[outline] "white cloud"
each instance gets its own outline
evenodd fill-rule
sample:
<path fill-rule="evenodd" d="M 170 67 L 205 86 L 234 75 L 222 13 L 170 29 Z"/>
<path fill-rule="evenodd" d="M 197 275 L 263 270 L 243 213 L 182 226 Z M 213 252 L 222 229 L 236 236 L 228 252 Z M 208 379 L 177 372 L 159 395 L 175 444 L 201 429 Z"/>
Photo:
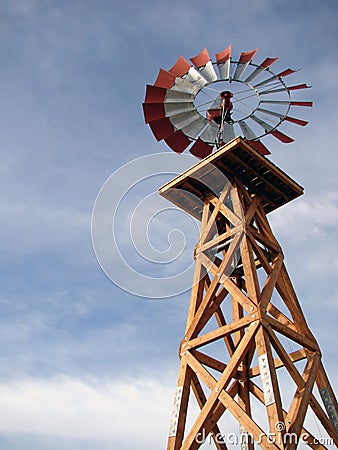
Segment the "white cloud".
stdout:
<path fill-rule="evenodd" d="M 6 435 L 23 434 L 41 436 L 48 435 L 52 438 L 87 439 L 109 442 L 114 449 L 119 442 L 125 448 L 135 448 L 136 443 L 139 448 L 155 449 L 164 446 L 167 433 L 173 390 L 166 384 L 166 380 L 150 379 L 111 380 L 105 381 L 96 379 L 88 381 L 62 376 L 51 379 L 26 379 L 0 383 L 0 402 L 2 406 L 0 432 Z"/>
<path fill-rule="evenodd" d="M 286 235 L 290 241 L 296 240 L 298 242 L 301 240 L 308 239 L 317 235 L 327 235 L 330 231 L 334 231 L 338 220 L 338 194 L 335 192 L 326 192 L 324 196 L 312 196 L 308 198 L 304 197 L 297 200 L 296 203 L 284 207 L 282 212 L 276 212 L 271 216 L 271 220 L 275 233 L 281 235 Z"/>
<path fill-rule="evenodd" d="M 168 432 L 174 389 L 172 375 L 166 373 L 160 378 L 148 378 L 112 379 L 108 380 L 96 379 L 89 380 L 59 376 L 49 379 L 39 379 L 27 378 L 0 383 L 0 402 L 2 406 L 2 419 L 0 425 L 0 434 L 10 441 L 20 438 L 25 440 L 24 448 L 31 448 L 31 443 L 45 440 L 62 443 L 59 448 L 81 448 L 75 443 L 86 442 L 87 449 L 98 448 L 103 449 L 122 448 L 129 450 L 136 448 L 146 448 L 150 450 L 165 448 Z M 227 420 L 221 420 L 221 433 L 238 433 L 239 428 L 234 419 L 227 415 Z M 318 434 L 318 426 L 310 413 L 310 429 L 313 433 Z M 188 415 L 187 429 L 191 428 L 193 418 L 198 410 L 193 403 L 192 416 Z M 263 409 L 255 409 L 256 419 L 260 420 L 266 416 Z M 291 386 L 285 399 L 286 403 L 293 390 L 287 377 L 285 386 Z M 210 448 L 206 443 L 205 448 Z"/>

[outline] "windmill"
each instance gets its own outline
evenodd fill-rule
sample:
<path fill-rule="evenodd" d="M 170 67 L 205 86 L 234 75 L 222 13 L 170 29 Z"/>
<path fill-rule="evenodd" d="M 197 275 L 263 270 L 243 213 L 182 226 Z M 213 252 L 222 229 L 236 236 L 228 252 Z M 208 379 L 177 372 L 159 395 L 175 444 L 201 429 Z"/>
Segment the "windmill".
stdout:
<path fill-rule="evenodd" d="M 270 152 L 260 139 L 268 134 L 284 143 L 293 142 L 292 138 L 280 131 L 279 127 L 287 121 L 303 127 L 307 122 L 290 114 L 293 108 L 312 106 L 312 102 L 291 100 L 291 92 L 309 88 L 307 84 L 287 85 L 285 79 L 296 71 L 287 69 L 276 74 L 270 70 L 278 58 L 266 58 L 258 66 L 251 61 L 258 49 L 240 54 L 239 60 L 232 60 L 230 47 L 216 55 L 216 61 L 212 62 L 206 49 L 191 59 L 192 66 L 182 55 L 168 71 L 161 69 L 154 84 L 147 86 L 143 107 L 145 118 L 157 140 L 163 140 L 178 154 L 187 149 L 201 161 L 159 189 L 161 195 L 201 221 L 200 234 L 194 253 L 195 271 L 185 333 L 180 346 L 180 365 L 168 441 L 168 450 L 193 450 L 199 448 L 209 435 L 218 450 L 228 449 L 222 427 L 230 414 L 240 425 L 242 449 L 253 450 L 257 444 L 264 449 L 296 450 L 301 440 L 312 449 L 328 448 L 305 427 L 305 420 L 311 410 L 334 443 L 338 446 L 338 414 L 337 401 L 322 362 L 319 345 L 308 326 L 285 265 L 282 249 L 271 229 L 267 214 L 303 194 L 303 188 L 266 157 Z M 199 411 L 188 424 L 187 414 L 194 398 Z"/>

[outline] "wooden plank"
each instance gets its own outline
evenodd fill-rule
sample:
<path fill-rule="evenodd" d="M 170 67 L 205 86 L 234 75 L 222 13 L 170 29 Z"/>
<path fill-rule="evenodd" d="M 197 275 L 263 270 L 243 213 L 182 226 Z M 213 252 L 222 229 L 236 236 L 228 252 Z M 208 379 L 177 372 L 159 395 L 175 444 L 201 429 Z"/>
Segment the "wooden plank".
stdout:
<path fill-rule="evenodd" d="M 281 268 L 283 263 L 284 257 L 282 253 L 279 253 L 274 259 L 272 265 L 272 272 L 268 276 L 263 287 L 261 294 L 259 298 L 259 305 L 262 313 L 266 311 L 267 306 L 271 299 L 273 291 L 277 282 Z"/>
<path fill-rule="evenodd" d="M 319 439 L 313 436 L 307 429 L 303 427 L 301 431 L 301 433 L 303 436 L 307 435 L 307 439 L 306 444 L 310 447 L 315 450 L 328 450 L 325 446 L 319 443 Z M 264 404 L 264 395 L 262 389 L 259 388 L 256 384 L 251 381 L 249 383 L 249 388 L 251 393 L 263 404 Z M 287 412 L 283 409 L 284 421 L 284 423 L 287 415 Z"/>
<path fill-rule="evenodd" d="M 210 202 L 207 197 L 206 199 L 204 199 L 203 213 L 201 221 L 200 232 L 200 237 L 198 242 L 197 247 L 203 242 L 204 242 L 204 237 L 207 232 L 207 229 L 209 225 L 210 221 L 210 217 L 211 213 L 210 208 Z"/>
<path fill-rule="evenodd" d="M 302 377 L 305 383 L 302 388 L 298 387 L 286 418 L 286 423 L 291 425 L 288 428 L 288 432 L 297 436 L 297 444 L 298 444 L 300 433 L 302 428 L 309 403 L 309 401 L 318 370 L 320 359 L 318 352 L 315 352 L 308 360 L 303 373 Z M 296 442 L 292 442 L 289 446 L 290 450 L 296 450 Z"/>
<path fill-rule="evenodd" d="M 195 437 L 202 429 L 207 418 L 214 408 L 221 391 L 226 388 L 241 362 L 245 356 L 248 347 L 256 332 L 257 326 L 252 324 L 239 344 L 233 356 L 230 360 L 229 363 L 211 392 L 207 401 L 199 415 L 195 421 L 190 431 L 185 440 L 181 450 L 193 448 Z"/>
<path fill-rule="evenodd" d="M 252 238 L 256 240 L 266 247 L 276 252 L 280 252 L 282 250 L 281 249 L 278 243 L 277 243 L 269 237 L 258 232 L 251 226 L 250 228 L 249 226 L 249 233 L 251 234 Z"/>
<path fill-rule="evenodd" d="M 200 408 L 202 409 L 207 400 L 207 398 L 199 381 L 197 376 L 193 371 L 191 381 L 192 388 Z M 216 421 L 215 421 L 211 429 L 213 433 L 213 437 L 215 446 L 217 450 L 227 450 L 227 447 L 225 443 L 221 443 L 216 437 L 217 435 L 221 435 L 221 433 Z M 220 416 L 224 413 L 225 408 L 219 410 Z"/>
<path fill-rule="evenodd" d="M 226 321 L 223 313 L 220 306 L 216 309 L 216 310 L 214 314 L 218 325 L 219 327 L 223 327 L 228 324 L 227 323 Z M 229 355 L 232 356 L 235 350 L 235 347 L 234 342 L 231 335 L 225 335 L 224 337 L 224 341 L 228 351 Z"/>
<path fill-rule="evenodd" d="M 247 227 L 249 227 L 254 216 L 256 212 L 257 208 L 257 207 L 260 203 L 259 197 L 255 196 L 252 199 L 249 195 L 249 198 L 251 203 L 249 207 L 246 211 L 245 216 L 245 222 Z M 241 192 L 243 196 L 243 189 Z"/>
<path fill-rule="evenodd" d="M 238 226 L 233 228 L 228 231 L 217 236 L 210 240 L 205 242 L 199 249 L 200 253 L 201 252 L 212 249 L 213 248 L 221 245 L 227 241 L 239 232 L 240 232 L 244 231 L 241 225 Z"/>
<path fill-rule="evenodd" d="M 258 299 L 260 295 L 260 288 L 256 268 L 252 250 L 251 244 L 246 234 L 243 239 L 242 250 L 242 260 L 247 292 L 249 297 L 256 306 L 258 303 Z"/>
<path fill-rule="evenodd" d="M 216 226 L 216 218 L 219 213 L 219 209 L 221 205 L 224 201 L 229 192 L 232 187 L 229 182 L 228 185 L 224 187 L 216 203 L 211 203 L 210 199 L 210 194 L 206 197 L 205 201 L 208 205 L 209 214 L 206 222 L 201 225 L 201 229 L 200 236 L 201 234 L 200 243 L 201 245 L 210 239 L 211 234 L 213 230 L 217 229 Z M 212 204 L 215 207 L 211 213 L 210 209 L 210 205 Z M 211 197 L 215 198 L 215 194 L 212 194 Z"/>
<path fill-rule="evenodd" d="M 187 320 L 186 325 L 186 329 L 190 329 L 189 328 L 195 317 L 198 306 L 201 302 L 203 297 L 205 284 L 205 275 L 206 271 L 200 260 L 197 260 L 195 266 L 193 282 L 191 290 L 190 301 Z"/>
<path fill-rule="evenodd" d="M 236 160 L 239 164 L 247 170 L 256 175 L 258 179 L 263 179 L 265 184 L 272 190 L 278 192 L 285 200 L 287 202 L 289 198 L 285 193 L 285 192 L 277 188 L 276 185 L 270 183 L 270 181 L 260 173 L 255 170 L 252 166 L 248 165 L 245 161 L 241 160 L 234 154 L 232 154 L 232 158 Z M 269 173 L 271 172 L 266 172 Z"/>
<path fill-rule="evenodd" d="M 198 352 L 196 351 L 192 353 L 188 351 L 187 354 L 187 360 L 190 366 L 194 373 L 199 375 L 203 382 L 210 390 L 214 390 L 217 382 L 215 378 L 201 365 L 199 360 L 195 357 Z M 204 424 L 203 430 L 206 436 L 213 430 L 217 429 L 217 423 L 219 419 L 226 409 L 222 403 L 218 402 L 215 407 L 213 411 L 208 416 Z M 228 390 L 229 395 L 233 397 L 237 394 L 238 390 L 238 381 L 235 380 L 230 386 Z M 198 435 L 196 434 L 194 441 L 192 445 L 189 449 L 197 448 L 199 447 L 196 443 L 196 438 Z M 207 398 L 203 403 L 201 410 L 207 402 Z"/>
<path fill-rule="evenodd" d="M 216 196 L 210 198 L 210 202 L 216 207 L 218 208 L 219 212 L 221 212 L 225 218 L 229 220 L 229 221 L 233 226 L 237 226 L 240 225 L 242 218 L 238 216 L 229 209 L 224 203 L 220 203 L 217 198 Z"/>
<path fill-rule="evenodd" d="M 289 359 L 292 363 L 305 359 L 307 356 L 307 352 L 303 349 L 301 349 L 288 354 Z M 256 377 L 260 374 L 259 367 L 260 366 L 255 366 L 249 369 L 249 377 L 252 378 Z M 275 358 L 274 360 L 274 364 L 276 369 L 283 367 L 284 367 L 284 363 L 282 359 L 280 358 Z M 271 339 L 271 343 L 273 344 L 272 339 Z M 270 338 L 271 338 L 271 334 L 270 333 Z"/>
<path fill-rule="evenodd" d="M 231 242 L 228 250 L 225 254 L 223 259 L 220 265 L 217 269 L 216 276 L 219 280 L 220 278 L 229 276 L 232 272 L 231 268 L 234 263 L 234 259 L 235 255 L 240 248 L 241 242 L 243 238 L 243 232 L 237 232 Z M 205 267 L 205 268 L 211 272 L 210 267 L 214 266 L 214 261 L 210 261 L 212 260 L 204 253 L 202 252 L 197 254 L 197 258 L 200 258 L 202 263 Z"/>
<path fill-rule="evenodd" d="M 252 314 L 232 322 L 222 327 L 218 327 L 218 328 L 188 341 L 187 343 L 183 345 L 182 350 L 189 349 L 196 349 L 200 347 L 211 343 L 223 337 L 236 331 L 241 330 L 249 325 L 253 322 L 257 320 L 256 314 Z"/>
<path fill-rule="evenodd" d="M 289 328 L 297 332 L 297 328 L 289 318 L 283 313 L 274 305 L 270 302 L 267 306 L 267 312 L 271 314 L 274 318 Z"/>
<path fill-rule="evenodd" d="M 206 272 L 200 261 L 196 261 L 193 282 L 191 292 L 190 301 L 187 320 L 186 329 L 189 327 L 195 316 L 198 307 L 201 302 L 203 296 L 205 283 L 204 279 Z M 200 236 L 200 240 L 204 227 L 207 222 L 208 218 L 209 205 L 207 201 L 204 204 L 202 220 L 201 225 Z"/>
<path fill-rule="evenodd" d="M 198 362 L 211 368 L 219 372 L 223 372 L 226 368 L 226 364 L 225 363 L 218 360 L 197 350 L 192 350 L 190 352 Z"/>
<path fill-rule="evenodd" d="M 258 259 L 265 271 L 267 275 L 271 273 L 271 267 L 266 255 L 263 250 L 258 244 L 258 243 L 253 236 L 251 232 L 251 228 L 247 228 L 247 235 L 250 240 L 253 249 Z"/>
<path fill-rule="evenodd" d="M 269 334 L 271 343 L 275 349 L 281 360 L 284 366 L 288 371 L 298 388 L 303 389 L 305 385 L 304 380 L 295 366 L 290 356 L 285 349 L 271 328 L 272 327 L 266 327 Z M 306 358 L 310 357 L 313 353 L 303 349 L 302 352 Z"/>
<path fill-rule="evenodd" d="M 254 341 L 251 345 L 251 353 L 249 348 L 247 354 L 239 367 L 241 370 L 239 382 L 238 401 L 239 406 L 243 409 L 248 416 L 251 417 L 251 408 L 250 395 L 248 385 L 248 368 L 251 363 L 252 354 L 252 348 L 254 348 Z M 233 322 L 237 322 L 238 320 L 242 320 L 244 315 L 243 307 L 235 300 L 237 299 L 232 298 L 232 318 Z M 244 329 L 240 329 L 240 330 L 234 333 L 234 340 L 236 347 L 244 336 Z M 254 450 L 254 444 L 252 438 L 248 438 L 245 446 L 245 450 Z M 240 287 L 241 280 L 237 279 L 236 281 L 238 286 Z"/>
<path fill-rule="evenodd" d="M 221 281 L 223 285 L 228 291 L 241 305 L 246 311 L 249 315 L 250 314 L 257 311 L 257 307 L 253 301 L 242 292 L 230 278 L 223 280 L 221 277 L 220 281 Z"/>
<path fill-rule="evenodd" d="M 264 450 L 280 450 L 279 446 L 271 441 L 266 434 L 253 420 L 235 401 L 226 391 L 222 391 L 220 395 L 220 399 L 224 405 L 231 413 L 249 434 L 253 436 L 255 441 L 260 443 L 260 447 Z"/>
<path fill-rule="evenodd" d="M 296 331 L 274 319 L 266 315 L 264 319 L 267 324 L 285 336 L 296 342 L 301 345 L 310 350 L 317 351 L 319 350 L 317 343 Z"/>
<path fill-rule="evenodd" d="M 214 277 L 205 294 L 197 310 L 197 311 L 186 330 L 185 336 L 184 340 L 187 341 L 194 337 L 198 334 L 208 321 L 215 311 L 213 310 L 208 313 L 207 309 L 215 300 L 219 286 L 219 281 L 217 277 Z M 228 293 L 228 291 L 224 290 L 218 299 L 218 304 L 220 304 Z M 200 254 L 199 263 L 203 264 L 203 259 L 204 255 Z M 224 266 L 228 262 L 224 260 Z M 215 308 L 219 305 L 215 304 Z"/>
<path fill-rule="evenodd" d="M 256 219 L 261 230 L 264 235 L 277 245 L 279 246 L 278 242 L 275 237 L 273 233 L 270 225 L 267 218 L 266 213 L 264 209 L 262 204 L 259 204 L 257 208 L 256 217 Z"/>
<path fill-rule="evenodd" d="M 303 313 L 298 300 L 297 296 L 287 272 L 285 265 L 283 264 L 277 284 L 277 289 L 285 304 L 289 310 L 293 320 L 299 331 L 310 338 L 315 342 L 316 341 L 307 324 Z"/>
<path fill-rule="evenodd" d="M 182 358 L 181 361 L 179 375 L 175 395 L 175 399 L 173 408 L 171 421 L 168 440 L 167 450 L 179 450 L 181 447 L 184 435 L 189 397 L 190 393 L 191 373 L 192 373 L 190 367 L 188 366 L 186 358 Z"/>
<path fill-rule="evenodd" d="M 283 413 L 280 393 L 274 363 L 274 359 L 272 354 L 269 336 L 265 329 L 261 326 L 257 331 L 255 338 L 257 355 L 260 368 L 260 372 L 265 399 L 265 405 L 267 413 L 270 431 L 271 432 L 276 434 L 278 442 L 284 442 L 283 440 L 285 433 L 285 429 L 277 430 L 275 426 L 278 423 L 283 421 Z"/>
<path fill-rule="evenodd" d="M 235 297 L 232 297 L 232 321 L 235 322 L 243 318 L 244 314 L 243 308 L 241 304 L 237 301 Z M 236 347 L 244 335 L 244 330 L 240 328 L 240 330 L 234 333 L 234 343 Z M 235 280 L 236 285 L 240 288 L 240 284 L 241 282 L 237 277 Z"/>

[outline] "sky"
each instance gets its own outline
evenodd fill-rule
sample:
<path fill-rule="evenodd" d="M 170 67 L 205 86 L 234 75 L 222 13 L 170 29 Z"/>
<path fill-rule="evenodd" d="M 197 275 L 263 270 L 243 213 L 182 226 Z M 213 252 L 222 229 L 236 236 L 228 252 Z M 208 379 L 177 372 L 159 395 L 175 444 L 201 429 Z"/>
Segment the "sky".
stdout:
<path fill-rule="evenodd" d="M 297 114 L 311 123 L 304 128 L 293 125 L 286 128 L 296 141 L 285 146 L 274 139 L 264 141 L 272 153 L 270 159 L 306 188 L 304 196 L 270 214 L 271 225 L 283 248 L 287 265 L 309 325 L 321 345 L 325 367 L 334 387 L 338 392 L 337 316 L 338 224 L 337 79 L 338 5 L 335 0 L 301 0 L 173 1 L 0 0 L 0 146 L 1 202 L 0 387 L 0 448 L 11 450 L 101 450 L 146 448 L 150 450 L 165 448 L 179 363 L 177 351 L 184 329 L 189 298 L 187 278 L 166 298 L 156 298 L 157 286 L 153 284 L 150 260 L 156 254 L 175 260 L 176 251 L 182 256 L 176 264 L 157 265 L 156 277 L 172 277 L 175 270 L 191 269 L 193 248 L 199 232 L 195 222 L 161 202 L 154 193 L 159 186 L 190 165 L 191 158 L 168 156 L 166 144 L 156 142 L 143 120 L 142 107 L 146 84 L 154 84 L 159 68 L 169 69 L 181 53 L 188 59 L 207 47 L 211 56 L 232 44 L 234 55 L 258 47 L 257 60 L 278 56 L 280 71 L 288 67 L 302 70 L 293 76 L 296 84 L 306 82 L 313 87 L 298 98 L 314 101 L 314 106 Z M 112 282 L 97 262 L 91 240 L 91 216 L 97 196 L 110 176 L 121 181 L 121 202 L 117 202 L 117 242 L 130 270 L 125 273 L 119 258 L 113 260 L 113 276 L 119 277 L 121 288 Z M 141 284 L 133 284 L 132 272 L 142 273 Z M 165 208 L 164 216 L 156 215 L 157 208 Z M 155 216 L 149 226 L 143 219 Z M 134 242 L 128 242 L 130 225 Z M 179 223 L 183 231 L 172 231 Z"/>

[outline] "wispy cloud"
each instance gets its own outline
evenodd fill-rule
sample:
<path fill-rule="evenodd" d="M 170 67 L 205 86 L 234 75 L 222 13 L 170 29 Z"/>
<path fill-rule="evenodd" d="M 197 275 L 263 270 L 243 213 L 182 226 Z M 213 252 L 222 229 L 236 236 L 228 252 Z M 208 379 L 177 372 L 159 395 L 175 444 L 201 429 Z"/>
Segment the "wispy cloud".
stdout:
<path fill-rule="evenodd" d="M 0 384 L 0 400 L 2 405 L 2 417 L 0 433 L 6 436 L 25 435 L 27 444 L 40 436 L 48 435 L 52 439 L 90 440 L 100 448 L 116 448 L 121 445 L 126 449 L 131 449 L 137 446 L 155 449 L 164 445 L 168 426 L 165 425 L 169 418 L 172 390 L 168 387 L 166 378 L 146 380 L 135 378 L 128 380 L 119 379 L 109 380 L 84 380 L 62 376 L 51 379 L 23 379 Z M 152 424 L 150 431 L 148 426 Z"/>

